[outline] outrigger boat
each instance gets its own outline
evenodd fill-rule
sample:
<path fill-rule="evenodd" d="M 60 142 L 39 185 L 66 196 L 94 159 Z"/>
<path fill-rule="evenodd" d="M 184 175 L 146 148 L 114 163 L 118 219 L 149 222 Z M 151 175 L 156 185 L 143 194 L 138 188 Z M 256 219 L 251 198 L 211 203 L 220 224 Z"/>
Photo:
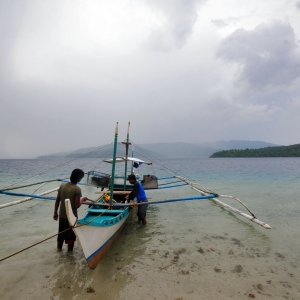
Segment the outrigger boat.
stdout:
<path fill-rule="evenodd" d="M 114 151 L 113 158 L 104 160 L 104 162 L 112 164 L 112 177 L 99 174 L 95 172 L 89 172 L 87 181 L 91 184 L 95 184 L 102 189 L 99 193 L 103 195 L 100 199 L 100 203 L 88 201 L 87 203 L 91 206 L 84 217 L 79 220 L 74 216 L 70 201 L 66 198 L 66 210 L 69 223 L 72 227 L 81 246 L 88 264 L 91 269 L 95 268 L 110 248 L 122 229 L 131 211 L 132 204 L 129 205 L 121 202 L 132 189 L 132 185 L 127 180 L 127 162 L 138 165 L 144 164 L 151 165 L 153 162 L 145 162 L 140 159 L 127 156 L 130 143 L 129 138 L 129 122 L 126 142 L 122 143 L 126 145 L 126 157 L 116 157 L 118 133 L 118 123 L 115 132 Z M 152 175 L 145 175 L 142 182 L 144 189 L 158 189 L 157 177 Z M 125 176 L 115 177 L 115 163 L 120 162 L 125 163 Z M 106 199 L 110 199 L 108 204 Z M 109 190 L 104 190 L 106 188 Z"/>
<path fill-rule="evenodd" d="M 127 180 L 127 162 L 131 163 L 131 174 L 134 166 L 138 168 L 141 164 L 152 165 L 152 162 L 146 162 L 140 159 L 129 156 L 129 147 L 131 143 L 129 139 L 129 130 L 130 122 L 128 125 L 127 137 L 126 141 L 121 143 L 126 147 L 126 152 L 125 156 L 117 157 L 118 133 L 118 123 L 116 124 L 113 154 L 113 158 L 103 160 L 105 163 L 112 163 L 111 174 L 94 171 L 87 172 L 87 181 L 84 185 L 90 188 L 90 193 L 96 195 L 95 199 L 91 200 L 91 196 L 84 204 L 89 206 L 86 214 L 83 218 L 78 219 L 74 216 L 69 199 L 65 201 L 68 220 L 73 230 L 82 249 L 88 265 L 91 269 L 95 269 L 105 254 L 109 249 L 120 233 L 125 223 L 132 212 L 132 207 L 136 208 L 139 203 L 124 203 L 124 198 L 132 190 L 132 186 Z M 217 194 L 199 184 L 184 177 L 176 175 L 160 178 L 148 174 L 143 176 L 141 182 L 145 190 L 150 189 L 159 189 L 176 187 L 181 186 L 189 186 L 200 195 L 196 196 L 158 201 L 149 201 L 148 204 L 156 204 L 194 200 L 210 199 L 229 210 L 234 212 L 267 229 L 272 228 L 267 224 L 257 219 L 247 206 L 237 198 L 232 196 Z M 1 194 L 16 196 L 26 196 L 26 198 L 1 205 L 0 209 L 9 206 L 18 204 L 36 198 L 51 200 L 55 200 L 55 197 L 44 196 L 58 190 L 58 187 L 38 194 L 27 194 L 19 192 L 13 192 L 12 190 L 39 184 L 44 184 L 48 182 L 44 181 L 38 183 L 10 188 L 0 190 Z M 230 198 L 236 200 L 246 208 L 250 214 L 243 212 L 220 201 L 219 198 Z M 123 176 L 115 176 L 116 163 L 123 162 L 125 166 Z M 170 182 L 169 179 L 176 180 Z M 162 181 L 161 185 L 157 181 Z M 131 149 L 133 154 L 133 146 Z"/>

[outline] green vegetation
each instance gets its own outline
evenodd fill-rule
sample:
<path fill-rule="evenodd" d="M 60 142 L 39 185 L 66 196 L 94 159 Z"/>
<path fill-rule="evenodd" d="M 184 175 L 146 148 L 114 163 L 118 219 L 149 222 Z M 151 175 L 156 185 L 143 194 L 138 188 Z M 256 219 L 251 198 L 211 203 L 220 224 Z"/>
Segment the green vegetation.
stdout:
<path fill-rule="evenodd" d="M 225 150 L 217 152 L 210 156 L 211 158 L 226 157 L 300 157 L 300 144 L 294 144 L 296 145 L 285 146 L 281 146 L 269 147 L 257 149 L 253 149 L 235 150 L 237 149 L 229 150 Z"/>

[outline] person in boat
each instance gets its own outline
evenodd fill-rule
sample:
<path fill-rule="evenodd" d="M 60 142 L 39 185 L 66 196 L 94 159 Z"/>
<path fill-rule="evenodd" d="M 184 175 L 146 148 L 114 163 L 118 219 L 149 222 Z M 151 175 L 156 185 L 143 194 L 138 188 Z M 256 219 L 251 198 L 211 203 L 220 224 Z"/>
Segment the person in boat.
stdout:
<path fill-rule="evenodd" d="M 148 202 L 146 195 L 146 194 L 142 185 L 139 181 L 136 180 L 136 176 L 134 174 L 130 174 L 128 177 L 129 182 L 134 185 L 131 193 L 124 198 L 128 201 L 132 200 L 136 198 L 138 203 L 147 202 Z M 145 225 L 147 224 L 146 215 L 148 204 L 143 204 L 145 205 L 138 205 L 138 222 L 142 221 L 142 224 Z"/>
<path fill-rule="evenodd" d="M 74 169 L 71 174 L 70 178 L 70 182 L 66 182 L 61 184 L 59 188 L 55 203 L 53 219 L 57 221 L 59 219 L 59 225 L 58 232 L 61 232 L 69 228 L 70 228 L 69 223 L 67 217 L 65 205 L 65 199 L 70 199 L 70 201 L 74 215 L 78 217 L 77 213 L 77 209 L 81 206 L 82 203 L 88 199 L 87 197 L 82 197 L 81 189 L 76 184 L 81 181 L 84 176 L 84 172 L 80 169 Z M 61 252 L 64 241 L 68 246 L 68 253 L 72 253 L 76 237 L 72 229 L 70 229 L 58 235 L 57 240 L 57 248 Z M 58 207 L 59 209 L 59 216 L 58 213 Z"/>

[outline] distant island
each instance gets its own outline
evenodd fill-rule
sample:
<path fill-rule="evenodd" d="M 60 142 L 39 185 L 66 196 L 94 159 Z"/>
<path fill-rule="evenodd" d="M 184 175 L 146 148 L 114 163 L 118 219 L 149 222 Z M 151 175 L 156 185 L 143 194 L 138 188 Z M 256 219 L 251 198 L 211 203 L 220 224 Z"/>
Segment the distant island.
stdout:
<path fill-rule="evenodd" d="M 135 144 L 135 153 L 139 156 L 144 153 L 148 153 L 146 157 L 160 158 L 158 159 L 173 158 L 208 158 L 218 151 L 233 149 L 257 149 L 267 147 L 280 146 L 278 145 L 260 141 L 231 140 L 229 141 L 219 141 L 213 142 L 191 143 L 180 142 L 166 143 Z M 109 158 L 112 152 L 113 144 L 96 147 L 92 147 L 80 149 L 74 151 L 49 154 L 37 157 L 39 159 L 44 159 L 63 158 L 70 159 L 79 157 L 100 158 Z M 117 156 L 125 156 L 125 148 L 123 146 L 118 148 Z"/>
<path fill-rule="evenodd" d="M 236 149 L 228 150 L 224 150 L 213 153 L 210 157 L 212 158 L 237 157 L 300 157 L 300 144 L 294 144 L 296 145 L 284 146 L 280 146 L 268 147 L 257 149 L 249 149 L 249 148 L 241 150 Z"/>

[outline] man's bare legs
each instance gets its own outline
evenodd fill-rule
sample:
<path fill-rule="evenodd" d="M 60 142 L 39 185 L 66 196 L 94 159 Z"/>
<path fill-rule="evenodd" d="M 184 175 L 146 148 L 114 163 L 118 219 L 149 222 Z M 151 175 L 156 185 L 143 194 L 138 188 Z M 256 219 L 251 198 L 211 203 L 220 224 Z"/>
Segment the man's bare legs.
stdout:
<path fill-rule="evenodd" d="M 73 243 L 69 243 L 68 246 L 68 252 L 70 255 L 73 251 L 74 245 L 74 241 Z"/>
<path fill-rule="evenodd" d="M 63 241 L 57 241 L 57 247 L 58 251 L 62 251 Z"/>

